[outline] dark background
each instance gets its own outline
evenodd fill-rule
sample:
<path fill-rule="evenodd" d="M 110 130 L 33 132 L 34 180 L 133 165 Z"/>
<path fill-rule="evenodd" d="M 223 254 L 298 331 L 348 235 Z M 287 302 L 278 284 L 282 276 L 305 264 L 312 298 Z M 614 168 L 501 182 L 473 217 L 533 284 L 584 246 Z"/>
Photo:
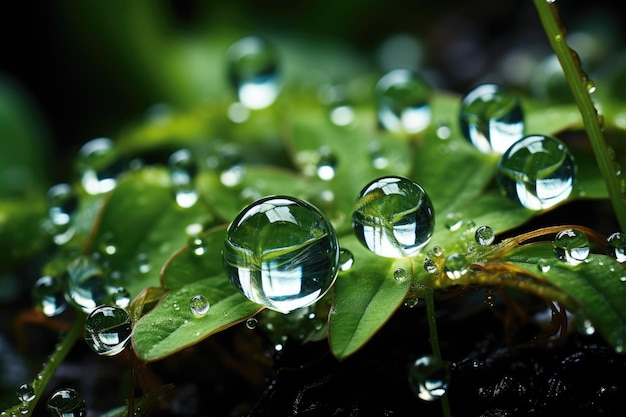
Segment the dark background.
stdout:
<path fill-rule="evenodd" d="M 154 7 L 166 7 L 182 31 L 205 25 L 237 26 L 262 29 L 267 28 L 339 40 L 369 54 L 393 33 L 409 33 L 417 36 L 425 46 L 427 63 L 441 74 L 441 88 L 461 92 L 481 76 L 492 70 L 504 52 L 521 44 L 537 44 L 544 49 L 548 47 L 532 1 L 479 0 L 470 2 L 453 0 L 423 1 L 390 0 L 386 1 L 335 1 L 325 0 L 291 1 L 269 0 L 264 1 L 238 0 L 205 2 L 190 0 L 153 1 Z M 138 86 L 137 78 L 125 67 L 116 63 L 111 51 L 101 44 L 97 34 L 81 24 L 80 12 L 72 1 L 40 2 L 7 2 L 0 11 L 0 72 L 17 81 L 33 98 L 49 127 L 53 145 L 52 152 L 59 157 L 74 150 L 76 145 L 98 135 L 107 135 L 162 98 Z M 601 15 L 609 24 L 617 26 L 624 21 L 613 3 L 607 0 L 597 1 L 557 1 L 562 22 L 571 29 L 593 15 Z M 622 43 L 621 33 L 617 41 Z"/>

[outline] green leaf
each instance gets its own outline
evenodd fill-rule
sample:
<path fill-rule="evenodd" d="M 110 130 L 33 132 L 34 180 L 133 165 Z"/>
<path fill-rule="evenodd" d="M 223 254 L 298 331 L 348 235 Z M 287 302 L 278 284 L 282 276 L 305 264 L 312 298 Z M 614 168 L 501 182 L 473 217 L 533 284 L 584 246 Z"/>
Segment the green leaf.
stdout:
<path fill-rule="evenodd" d="M 16 262 L 24 259 L 36 253 L 50 244 L 50 239 L 42 229 L 43 222 L 47 214 L 47 204 L 41 199 L 28 198 L 30 199 L 16 199 L 0 201 L 0 269 L 4 271 L 14 266 Z"/>
<path fill-rule="evenodd" d="M 557 259 L 553 252 L 552 244 L 546 242 L 521 246 L 513 250 L 502 259 L 524 270 L 530 275 L 559 288 L 562 293 L 556 301 L 562 301 L 567 308 L 574 313 L 576 321 L 589 320 L 594 327 L 617 352 L 626 353 L 626 311 L 623 306 L 626 295 L 626 271 L 623 266 L 614 259 L 605 255 L 591 254 L 585 262 L 577 265 L 571 265 Z M 536 266 L 540 263 L 550 267 L 541 269 Z M 539 287 L 545 289 L 546 285 Z"/>
<path fill-rule="evenodd" d="M 202 236 L 206 243 L 206 253 L 200 256 L 193 253 L 190 247 L 185 246 L 170 259 L 164 267 L 162 281 L 170 290 L 156 306 L 135 324 L 133 334 L 133 346 L 139 357 L 147 361 L 154 361 L 164 358 L 198 342 L 213 334 L 244 320 L 260 311 L 263 307 L 248 300 L 236 290 L 222 270 L 221 250 L 225 233 L 225 228 L 217 228 Z M 199 317 L 194 316 L 189 307 L 190 299 L 196 295 L 203 295 L 209 300 L 210 308 L 206 315 Z"/>
<path fill-rule="evenodd" d="M 355 352 L 365 344 L 386 322 L 402 303 L 410 287 L 413 266 L 409 258 L 397 259 L 386 258 L 375 255 L 361 245 L 353 235 L 340 240 L 341 247 L 350 250 L 354 257 L 354 265 L 348 271 L 340 273 L 334 286 L 334 300 L 329 319 L 329 335 L 331 350 L 337 358 L 342 359 L 347 357 Z M 404 269 L 409 276 L 403 280 L 396 280 L 393 273 L 400 268 Z"/>
<path fill-rule="evenodd" d="M 107 196 L 96 231 L 92 249 L 103 254 L 110 270 L 120 274 L 120 285 L 125 287 L 133 297 L 146 287 L 159 286 L 159 271 L 175 250 L 186 244 L 190 236 L 186 229 L 193 225 L 201 227 L 212 222 L 212 217 L 208 210 L 200 201 L 190 208 L 181 208 L 176 204 L 167 170 L 156 167 L 149 167 L 139 171 L 126 173 L 119 181 L 115 189 Z"/>

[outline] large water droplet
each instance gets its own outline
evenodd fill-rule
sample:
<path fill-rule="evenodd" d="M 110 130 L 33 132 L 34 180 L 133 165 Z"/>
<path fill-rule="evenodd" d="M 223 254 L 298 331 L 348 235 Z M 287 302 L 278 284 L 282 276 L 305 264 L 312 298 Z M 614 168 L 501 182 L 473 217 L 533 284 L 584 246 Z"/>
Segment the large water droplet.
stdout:
<path fill-rule="evenodd" d="M 470 141 L 477 149 L 484 153 L 494 152 L 500 154 L 504 153 L 512 144 L 524 135 L 524 116 L 520 102 L 516 94 L 497 84 L 488 83 L 476 86 L 463 97 L 461 101 L 459 117 L 461 130 L 466 139 Z"/>
<path fill-rule="evenodd" d="M 362 189 L 357 198 L 352 218 L 352 226 L 358 238 L 364 246 L 377 255 L 394 258 L 413 256 L 430 241 L 435 223 L 434 209 L 429 197 L 420 185 L 406 178 L 394 176 L 380 178 L 369 183 Z"/>
<path fill-rule="evenodd" d="M 190 301 L 189 306 L 190 310 L 195 317 L 201 317 L 205 315 L 209 312 L 210 306 L 209 300 L 203 294 L 199 294 L 192 297 Z"/>
<path fill-rule="evenodd" d="M 282 313 L 287 313 L 295 309 L 307 306 L 319 300 L 330 288 L 334 282 L 339 268 L 339 247 L 336 234 L 332 226 L 322 213 L 308 202 L 287 196 L 271 196 L 259 200 L 241 211 L 228 228 L 223 250 L 223 261 L 225 269 L 233 285 L 250 300 Z"/>
<path fill-rule="evenodd" d="M 76 195 L 70 185 L 65 183 L 53 185 L 49 190 L 47 194 L 49 205 L 48 213 L 50 222 L 49 231 L 53 238 L 54 243 L 58 245 L 62 245 L 68 242 L 74 235 L 75 230 L 72 221 L 73 214 L 76 210 L 78 202 Z"/>
<path fill-rule="evenodd" d="M 445 395 L 450 382 L 450 374 L 449 365 L 443 359 L 430 355 L 426 355 L 413 362 L 409 369 L 409 384 L 415 395 L 421 399 L 427 401 L 433 401 Z"/>
<path fill-rule="evenodd" d="M 266 39 L 256 36 L 248 36 L 233 43 L 227 51 L 227 62 L 229 79 L 238 96 L 239 101 L 245 106 L 251 109 L 260 109 L 265 108 L 274 103 L 281 89 L 280 80 L 280 73 L 278 63 L 278 56 L 274 46 Z"/>
<path fill-rule="evenodd" d="M 41 309 L 46 316 L 51 317 L 61 314 L 67 308 L 67 303 L 64 297 L 64 289 L 61 281 L 55 277 L 51 276 L 42 276 L 35 282 L 32 293 L 34 306 Z"/>
<path fill-rule="evenodd" d="M 105 276 L 100 266 L 90 258 L 82 256 L 72 261 L 67 268 L 66 298 L 83 311 L 89 313 L 98 306 L 104 303 L 108 295 L 106 288 Z"/>
<path fill-rule="evenodd" d="M 497 181 L 503 193 L 519 203 L 524 207 L 534 210 L 549 208 L 567 199 L 573 190 L 576 176 L 576 166 L 572 155 L 564 143 L 553 137 L 541 135 L 529 135 L 516 142 L 500 157 L 497 170 Z"/>
<path fill-rule="evenodd" d="M 124 309 L 114 306 L 109 306 L 103 305 L 97 307 L 89 314 L 85 320 L 84 328 L 85 334 L 85 341 L 90 348 L 99 355 L 106 356 L 113 356 L 122 352 L 131 338 L 132 326 L 129 314 Z"/>
<path fill-rule="evenodd" d="M 429 102 L 431 89 L 429 84 L 417 74 L 409 70 L 403 69 L 397 69 L 388 72 L 380 78 L 376 85 L 376 93 L 378 117 L 379 121 L 383 127 L 391 132 L 409 134 L 419 133 L 429 126 L 432 116 Z"/>
<path fill-rule="evenodd" d="M 195 181 L 198 171 L 198 165 L 192 153 L 187 149 L 180 149 L 170 155 L 168 162 L 173 189 L 176 201 L 179 206 L 185 208 L 191 207 L 197 202 L 199 195 L 195 186 Z"/>
<path fill-rule="evenodd" d="M 468 260 L 463 254 L 459 253 L 453 253 L 447 257 L 445 261 L 444 268 L 446 275 L 451 279 L 458 279 L 465 275 L 469 270 L 470 265 Z"/>
<path fill-rule="evenodd" d="M 54 417 L 87 417 L 87 407 L 83 398 L 72 388 L 64 388 L 56 391 L 50 396 L 47 402 L 47 411 Z"/>
<path fill-rule="evenodd" d="M 117 151 L 112 140 L 105 137 L 100 137 L 87 142 L 80 148 L 76 163 L 81 182 L 86 192 L 93 195 L 105 193 L 112 190 L 116 186 L 118 174 L 123 171 L 118 155 Z"/>
<path fill-rule="evenodd" d="M 20 385 L 17 390 L 17 395 L 18 401 L 23 402 L 29 402 L 33 400 L 35 398 L 36 394 L 35 390 L 32 385 L 28 384 L 25 383 Z"/>
<path fill-rule="evenodd" d="M 566 262 L 572 265 L 576 265 L 586 260 L 590 252 L 589 240 L 584 233 L 576 229 L 567 229 L 559 232 L 555 237 L 553 243 L 554 251 L 559 260 Z"/>
<path fill-rule="evenodd" d="M 607 254 L 615 259 L 619 262 L 622 263 L 626 262 L 626 234 L 621 232 L 615 232 L 608 237 L 606 241 L 606 250 Z"/>

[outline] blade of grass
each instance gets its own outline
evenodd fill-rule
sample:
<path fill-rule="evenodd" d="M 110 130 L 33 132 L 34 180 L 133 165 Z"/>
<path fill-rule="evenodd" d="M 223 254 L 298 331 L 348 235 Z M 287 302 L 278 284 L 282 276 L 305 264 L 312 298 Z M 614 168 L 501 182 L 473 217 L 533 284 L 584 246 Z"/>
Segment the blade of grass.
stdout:
<path fill-rule="evenodd" d="M 578 56 L 566 43 L 566 32 L 561 23 L 557 8 L 554 0 L 533 0 L 549 42 L 559 61 L 570 89 L 581 114 L 599 169 L 602 175 L 621 230 L 626 232 L 626 200 L 621 190 L 620 184 L 602 132 L 601 119 L 592 101 L 589 89 L 594 85 L 581 68 Z"/>

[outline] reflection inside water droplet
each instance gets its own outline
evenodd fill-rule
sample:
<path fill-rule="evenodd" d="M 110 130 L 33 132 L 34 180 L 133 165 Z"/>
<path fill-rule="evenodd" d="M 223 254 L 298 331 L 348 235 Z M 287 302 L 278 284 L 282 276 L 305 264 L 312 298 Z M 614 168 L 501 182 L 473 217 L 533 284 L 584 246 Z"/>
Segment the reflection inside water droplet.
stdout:
<path fill-rule="evenodd" d="M 191 152 L 187 149 L 180 149 L 170 155 L 168 162 L 174 194 L 177 203 L 180 207 L 187 208 L 191 207 L 198 201 L 199 195 L 195 186 L 195 179 L 198 173 L 198 166 Z"/>
<path fill-rule="evenodd" d="M 85 320 L 84 328 L 85 332 L 85 341 L 90 348 L 99 355 L 108 356 L 113 356 L 122 352 L 126 346 L 130 339 L 132 331 L 131 319 L 129 315 L 124 309 L 114 306 L 109 306 L 103 305 L 96 308 L 89 314 Z"/>
<path fill-rule="evenodd" d="M 67 308 L 67 303 L 64 297 L 64 291 L 62 283 L 58 278 L 51 276 L 42 276 L 35 282 L 32 293 L 33 301 L 35 307 L 40 309 L 46 316 L 51 317 L 61 314 Z"/>
<path fill-rule="evenodd" d="M 429 102 L 430 94 L 430 87 L 426 81 L 412 71 L 404 69 L 397 69 L 388 72 L 380 78 L 376 85 L 376 93 L 378 116 L 379 121 L 384 128 L 392 132 L 412 134 L 421 132 L 430 124 L 432 115 Z"/>
<path fill-rule="evenodd" d="M 117 176 L 125 169 L 112 140 L 105 137 L 99 137 L 86 142 L 79 150 L 76 162 L 76 167 L 80 177 L 81 183 L 86 192 L 93 195 L 105 193 L 114 189 L 117 183 Z"/>
<path fill-rule="evenodd" d="M 63 388 L 54 392 L 49 398 L 46 405 L 48 412 L 54 417 L 87 417 L 87 407 L 83 398 L 72 388 Z"/>
<path fill-rule="evenodd" d="M 408 378 L 410 386 L 416 396 L 425 401 L 433 401 L 441 397 L 446 394 L 450 381 L 450 371 L 448 363 L 443 360 L 432 355 L 425 355 L 414 362 L 410 365 Z"/>
<path fill-rule="evenodd" d="M 189 306 L 190 310 L 195 317 L 201 317 L 205 315 L 209 312 L 210 308 L 210 304 L 207 298 L 203 294 L 199 294 L 192 297 L 190 301 Z"/>
<path fill-rule="evenodd" d="M 575 266 L 586 260 L 590 252 L 589 240 L 584 233 L 576 229 L 568 229 L 558 232 L 554 239 L 553 243 L 554 251 L 559 260 Z"/>
<path fill-rule="evenodd" d="M 617 260 L 618 262 L 622 263 L 626 262 L 626 234 L 621 232 L 615 232 L 608 237 L 606 241 L 606 250 L 607 254 Z"/>

